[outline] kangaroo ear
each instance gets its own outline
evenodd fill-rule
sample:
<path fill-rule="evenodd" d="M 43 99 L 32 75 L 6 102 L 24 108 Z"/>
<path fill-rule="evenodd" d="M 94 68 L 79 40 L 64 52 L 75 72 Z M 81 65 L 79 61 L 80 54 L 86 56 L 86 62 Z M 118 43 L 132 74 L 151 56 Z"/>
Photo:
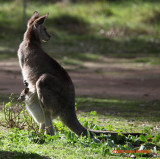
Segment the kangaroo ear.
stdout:
<path fill-rule="evenodd" d="M 39 18 L 39 13 L 36 11 L 35 11 L 32 16 L 31 19 L 35 19 Z"/>
<path fill-rule="evenodd" d="M 29 27 L 38 17 L 39 19 L 39 13 L 36 11 L 35 11 L 32 16 L 29 20 L 27 26 Z"/>
<path fill-rule="evenodd" d="M 35 22 L 36 25 L 40 25 L 44 23 L 49 14 L 48 12 L 46 15 L 45 13 L 45 15 L 38 18 Z"/>

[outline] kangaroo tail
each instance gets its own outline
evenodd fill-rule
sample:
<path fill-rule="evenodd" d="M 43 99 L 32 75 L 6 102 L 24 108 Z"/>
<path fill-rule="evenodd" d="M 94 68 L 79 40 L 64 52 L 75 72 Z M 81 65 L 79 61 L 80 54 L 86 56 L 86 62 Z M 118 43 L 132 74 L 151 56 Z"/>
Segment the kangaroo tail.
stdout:
<path fill-rule="evenodd" d="M 93 133 L 99 136 L 101 134 L 110 135 L 108 134 L 114 135 L 118 135 L 118 132 L 104 131 L 96 130 L 98 131 L 90 130 L 88 131 L 92 133 Z M 140 133 L 127 133 L 121 132 L 121 134 L 123 134 L 125 136 L 131 135 L 135 136 L 139 136 L 142 134 Z"/>
<path fill-rule="evenodd" d="M 64 111 L 66 112 L 62 113 L 60 117 L 62 121 L 71 131 L 75 132 L 78 136 L 82 135 L 83 136 L 88 136 L 88 132 L 90 132 L 90 135 L 93 136 L 93 134 L 100 136 L 98 135 L 103 134 L 109 135 L 108 134 L 114 135 L 118 135 L 118 133 L 117 132 L 105 131 L 96 131 L 87 129 L 81 125 L 81 124 L 78 120 L 75 112 L 73 111 Z M 139 136 L 142 134 L 140 133 L 122 133 L 124 132 L 120 133 L 126 136 L 131 135 L 135 136 Z"/>
<path fill-rule="evenodd" d="M 87 136 L 88 132 L 88 131 L 85 127 L 84 128 L 78 120 L 75 112 L 73 111 L 65 111 L 63 114 L 62 112 L 60 118 L 63 123 L 72 131 L 76 133 L 78 136 L 83 135 L 83 136 Z"/>

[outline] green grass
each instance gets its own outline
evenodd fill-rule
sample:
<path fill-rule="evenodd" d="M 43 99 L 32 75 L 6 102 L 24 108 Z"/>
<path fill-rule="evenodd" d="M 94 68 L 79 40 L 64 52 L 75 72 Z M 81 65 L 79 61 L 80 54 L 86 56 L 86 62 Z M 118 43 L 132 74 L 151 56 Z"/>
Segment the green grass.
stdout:
<path fill-rule="evenodd" d="M 50 55 L 63 61 L 64 56 L 68 57 L 68 63 L 65 59 L 64 62 L 67 63 L 79 64 L 84 60 L 92 60 L 91 56 L 112 57 L 128 58 L 147 57 L 150 64 L 159 64 L 159 59 L 154 62 L 150 62 L 154 58 L 159 58 L 159 54 L 160 26 L 159 21 L 160 11 L 159 13 L 160 4 L 157 0 L 153 3 L 150 1 L 134 0 L 136 1 L 121 1 L 120 3 L 111 1 L 107 2 L 78 3 L 71 4 L 55 3 L 57 4 L 47 3 L 43 6 L 41 2 L 28 2 L 27 7 L 27 17 L 29 18 L 35 10 L 39 11 L 40 15 L 42 15 L 48 12 L 50 13 L 49 17 L 46 22 L 46 26 L 53 36 L 50 42 L 44 45 L 45 49 Z M 2 1 L 0 8 L 0 20 L 1 24 L 0 45 L 0 59 L 11 57 L 16 57 L 16 51 L 20 42 L 21 42 L 23 35 L 22 13 L 21 0 L 18 0 L 13 2 Z M 89 58 L 85 54 L 91 54 Z M 11 11 L 14 7 L 14 13 Z"/>
<path fill-rule="evenodd" d="M 41 158 L 47 159 L 48 158 L 57 158 L 59 159 L 64 158 L 68 159 L 75 158 L 80 158 L 84 159 L 89 158 L 122 158 L 125 156 L 129 156 L 132 154 L 115 154 L 111 152 L 115 149 L 126 150 L 138 150 L 142 145 L 145 146 L 145 150 L 149 150 L 152 152 L 148 154 L 142 154 L 134 153 L 139 158 L 144 158 L 151 157 L 158 152 L 159 154 L 160 146 L 159 142 L 160 140 L 160 135 L 158 121 L 159 123 L 159 115 L 158 109 L 159 103 L 151 103 L 131 101 L 99 99 L 95 98 L 85 98 L 81 97 L 76 99 L 77 111 L 79 121 L 86 127 L 91 129 L 98 130 L 106 130 L 120 132 L 140 132 L 147 133 L 147 137 L 141 136 L 139 138 L 131 137 L 132 138 L 121 137 L 115 138 L 111 136 L 99 138 L 86 138 L 78 137 L 73 133 L 72 133 L 57 119 L 53 121 L 54 127 L 57 135 L 51 137 L 47 135 L 38 134 L 31 129 L 32 128 L 27 128 L 27 124 L 22 130 L 15 128 L 8 128 L 0 126 L 0 159 L 6 158 L 19 159 L 24 158 L 28 159 Z M 20 113 L 18 121 L 29 121 L 27 116 L 22 116 L 23 112 Z M 5 123 L 4 115 L 2 111 L 0 111 L 0 125 Z M 14 99 L 12 103 L 14 107 L 16 103 Z M 147 113 L 149 117 L 152 113 L 152 118 L 146 117 Z M 6 107 L 7 108 L 11 107 L 9 103 Z M 156 145 L 156 150 L 153 149 Z M 151 105 L 154 105 L 154 110 L 153 108 Z M 139 108 L 143 106 L 143 109 Z M 105 115 L 104 112 L 108 112 Z"/>
<path fill-rule="evenodd" d="M 150 65 L 159 65 L 160 61 L 160 58 L 158 57 L 138 57 L 134 59 L 133 58 L 132 62 L 137 63 L 142 63 Z"/>
<path fill-rule="evenodd" d="M 11 129 L 5 129 L 0 126 L 0 139 L 1 137 L 0 145 L 1 153 L 0 151 L 1 156 L 0 158 L 4 158 L 7 155 L 11 156 L 12 159 L 17 159 L 25 158 L 29 159 L 38 157 L 45 158 L 65 158 L 69 159 L 74 158 L 113 158 L 123 158 L 124 154 L 119 155 L 115 154 L 110 154 L 113 149 L 112 145 L 111 147 L 107 144 L 111 144 L 109 138 L 106 140 L 101 140 L 97 139 L 95 140 L 82 138 L 80 137 L 78 138 L 72 134 L 70 138 L 70 132 L 58 121 L 54 121 L 54 126 L 59 130 L 54 137 L 46 136 L 38 138 L 32 131 L 26 131 L 13 128 Z M 142 128 L 143 122 L 140 122 L 134 125 L 133 122 L 128 123 L 122 120 L 106 118 L 106 116 L 92 115 L 87 114 L 82 116 L 78 119 L 85 125 L 91 126 L 87 123 L 92 123 L 92 127 L 92 128 L 96 128 L 101 129 L 96 125 L 101 125 L 101 128 L 106 128 L 112 131 L 118 130 L 118 128 L 115 129 L 115 125 L 112 125 L 113 122 L 118 124 L 125 125 L 125 127 L 120 129 L 122 132 L 126 127 L 130 131 L 137 130 L 137 127 L 141 127 L 144 132 L 154 130 L 154 125 Z M 139 142 L 146 146 L 146 150 L 153 150 L 153 146 L 157 146 L 157 151 L 159 150 L 159 146 L 158 142 L 150 142 L 148 141 L 144 142 L 140 141 L 143 139 L 138 138 Z M 127 142 L 119 139 L 121 141 L 115 141 L 114 146 L 123 145 L 127 146 Z M 139 159 L 141 155 L 136 154 Z M 151 145 L 151 147 L 147 147 L 147 145 Z M 101 120 L 97 119 L 101 117 Z M 133 144 L 130 140 L 131 145 Z M 142 155 L 146 156 L 143 153 Z M 159 141 L 159 137 L 157 140 Z"/>
<path fill-rule="evenodd" d="M 159 105 L 160 105 L 159 101 L 152 101 L 148 102 L 144 101 L 135 101 L 127 100 L 109 99 L 105 99 L 87 98 L 80 98 L 80 97 L 76 99 L 76 100 L 79 107 L 79 110 L 88 112 L 89 111 L 95 110 L 100 114 L 112 116 L 117 118 L 118 117 L 126 118 L 129 120 L 137 119 L 140 120 L 153 120 L 153 122 L 156 118 L 157 122 L 160 118 L 159 117 Z M 151 106 L 155 105 L 154 106 L 154 107 Z"/>

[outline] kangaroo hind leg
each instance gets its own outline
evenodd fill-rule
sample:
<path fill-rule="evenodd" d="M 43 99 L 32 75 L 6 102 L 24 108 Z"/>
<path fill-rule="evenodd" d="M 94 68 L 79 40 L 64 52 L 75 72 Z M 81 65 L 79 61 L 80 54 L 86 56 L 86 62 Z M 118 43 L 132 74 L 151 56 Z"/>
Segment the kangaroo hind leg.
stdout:
<path fill-rule="evenodd" d="M 59 115 L 60 106 L 59 102 L 60 98 L 61 87 L 57 79 L 53 76 L 49 74 L 43 74 L 38 80 L 36 83 L 36 87 L 39 101 L 40 101 L 41 106 L 44 112 L 45 121 L 45 125 L 46 133 L 52 135 L 54 135 L 54 131 L 52 121 L 52 119 Z"/>

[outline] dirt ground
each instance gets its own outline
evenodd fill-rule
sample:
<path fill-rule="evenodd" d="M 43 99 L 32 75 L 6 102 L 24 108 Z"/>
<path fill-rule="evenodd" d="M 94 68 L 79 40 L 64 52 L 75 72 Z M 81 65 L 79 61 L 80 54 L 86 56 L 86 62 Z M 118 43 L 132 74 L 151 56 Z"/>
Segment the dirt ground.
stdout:
<path fill-rule="evenodd" d="M 82 66 L 78 66 L 74 65 L 65 67 L 69 73 L 75 85 L 76 91 L 76 96 L 81 96 L 101 98 L 110 99 L 110 98 L 114 99 L 133 100 L 145 100 L 149 101 L 154 100 L 160 100 L 160 66 L 153 66 L 146 64 L 139 63 L 139 64 L 131 62 L 129 60 L 110 58 L 106 58 L 99 62 L 84 62 Z M 9 94 L 13 93 L 18 95 L 24 87 L 23 85 L 21 73 L 19 65 L 18 60 L 13 58 L 11 59 L 0 61 L 0 94 Z"/>

